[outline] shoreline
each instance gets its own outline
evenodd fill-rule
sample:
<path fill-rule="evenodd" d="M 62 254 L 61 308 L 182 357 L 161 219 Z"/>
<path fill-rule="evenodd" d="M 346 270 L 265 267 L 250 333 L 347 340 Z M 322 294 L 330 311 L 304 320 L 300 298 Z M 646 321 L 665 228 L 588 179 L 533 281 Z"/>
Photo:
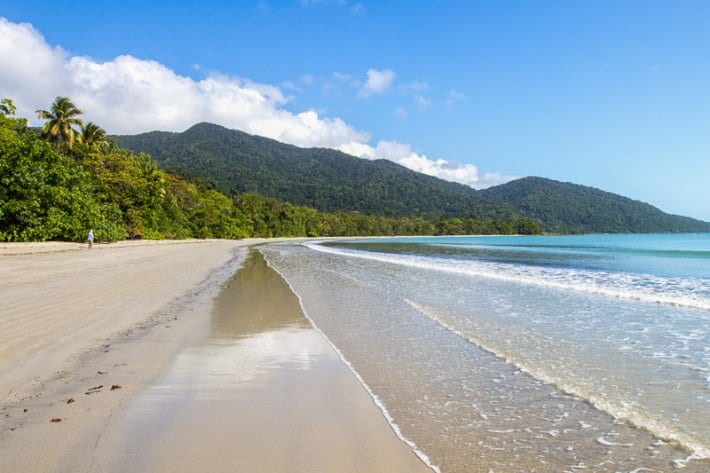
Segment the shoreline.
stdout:
<path fill-rule="evenodd" d="M 351 372 L 379 410 L 399 440 L 408 446 L 421 461 L 426 465 L 428 469 L 436 473 L 441 473 L 440 468 L 432 462 L 428 455 L 424 452 L 410 439 L 403 434 L 400 427 L 387 409 L 385 405 L 382 401 L 367 383 L 353 365 L 315 322 L 308 313 L 301 298 L 281 272 L 269 263 L 265 255 L 264 257 L 267 265 L 281 277 L 288 286 L 291 292 L 296 296 L 301 311 L 312 327 L 314 328 L 337 355 L 342 362 Z"/>
<path fill-rule="evenodd" d="M 97 445 L 95 468 L 101 471 L 117 472 L 130 471 L 252 471 L 256 472 L 301 471 L 369 472 L 374 471 L 430 471 L 395 434 L 365 391 L 325 339 L 310 323 L 301 310 L 296 296 L 280 276 L 265 264 L 262 254 L 252 250 L 238 272 L 226 282 L 212 306 L 208 334 L 181 351 L 149 389 L 135 396 L 110 423 L 108 436 Z"/>
<path fill-rule="evenodd" d="M 365 260 L 349 253 L 310 251 L 310 243 L 298 246 L 276 245 L 262 248 L 270 263 L 285 277 L 298 294 L 307 313 L 338 348 L 387 407 L 403 434 L 417 445 L 444 471 L 468 471 L 475 466 L 483 470 L 496 464 L 495 471 L 547 471 L 595 467 L 600 471 L 667 470 L 684 465 L 688 471 L 703 471 L 708 462 L 652 433 L 593 405 L 584 395 L 573 395 L 510 362 L 511 358 L 499 356 L 508 347 L 539 348 L 540 358 L 530 358 L 554 363 L 558 357 L 567 363 L 570 372 L 580 364 L 603 366 L 589 351 L 562 350 L 566 345 L 550 343 L 535 330 L 516 331 L 517 322 L 510 331 L 504 323 L 517 314 L 520 319 L 548 307 L 552 316 L 542 321 L 553 325 L 559 308 L 575 297 L 566 293 L 542 294 L 538 300 L 534 289 L 436 271 L 431 267 L 407 266 L 398 261 Z M 614 300 L 594 307 L 611 310 L 620 307 Z M 519 301 L 510 304 L 511 295 L 519 295 Z"/>
<path fill-rule="evenodd" d="M 175 246 L 144 244 L 95 246 L 93 250 L 53 252 L 34 253 L 33 244 L 23 244 L 23 254 L 3 258 L 3 265 L 9 269 L 0 280 L 0 295 L 7 302 L 3 310 L 0 350 L 0 471 L 87 471 L 95 445 L 104 433 L 106 423 L 128 399 L 149 386 L 170 360 L 186 344 L 200 335 L 206 311 L 221 285 L 237 268 L 253 241 L 195 243 L 186 241 L 178 252 Z"/>
<path fill-rule="evenodd" d="M 96 246 L 89 251 L 84 244 L 62 243 L 0 245 L 0 256 L 7 270 L 0 278 L 0 297 L 7 301 L 0 324 L 0 449 L 0 470 L 33 472 L 102 470 L 114 448 L 136 433 L 115 427 L 130 418 L 130 408 L 150 391 L 186 351 L 202 342 L 209 335 L 212 313 L 222 288 L 244 263 L 248 253 L 255 245 L 287 239 L 236 240 L 138 241 Z M 381 423 L 371 431 L 390 439 L 386 454 L 429 471 L 406 445 L 398 439 L 364 390 L 357 402 L 367 401 L 364 413 Z M 348 384 L 348 397 L 362 387 L 339 358 L 336 362 L 348 375 L 331 381 Z M 189 422 L 172 432 L 190 440 L 192 427 Z M 334 428 L 345 429 L 357 419 L 335 420 Z M 112 464 L 113 471 L 125 471 L 120 462 Z"/>

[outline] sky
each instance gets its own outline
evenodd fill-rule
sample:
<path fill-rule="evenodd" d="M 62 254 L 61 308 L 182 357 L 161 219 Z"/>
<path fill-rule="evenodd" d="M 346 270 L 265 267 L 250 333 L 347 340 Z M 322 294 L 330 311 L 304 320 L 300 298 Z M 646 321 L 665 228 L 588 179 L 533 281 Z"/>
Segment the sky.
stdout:
<path fill-rule="evenodd" d="M 0 1 L 0 96 L 14 99 L 20 115 L 33 118 L 35 109 L 47 109 L 56 96 L 68 95 L 86 115 L 111 133 L 136 133 L 158 129 L 182 132 L 196 122 L 209 121 L 300 146 L 331 147 L 368 159 L 386 158 L 423 173 L 481 188 L 532 175 L 592 186 L 647 202 L 668 212 L 710 220 L 710 1 L 579 1 L 407 1 L 329 0 L 150 2 Z"/>

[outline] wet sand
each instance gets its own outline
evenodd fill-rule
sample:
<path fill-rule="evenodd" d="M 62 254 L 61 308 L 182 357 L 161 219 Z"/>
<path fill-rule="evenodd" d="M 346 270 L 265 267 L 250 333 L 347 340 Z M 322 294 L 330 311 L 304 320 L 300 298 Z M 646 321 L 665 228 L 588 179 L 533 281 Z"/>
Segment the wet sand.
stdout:
<path fill-rule="evenodd" d="M 398 439 L 365 390 L 327 342 L 310 324 L 301 312 L 298 300 L 278 274 L 266 265 L 260 253 L 254 251 L 245 264 L 218 296 L 211 314 L 209 334 L 204 340 L 182 351 L 167 370 L 148 391 L 137 396 L 110 427 L 111 434 L 98 445 L 97 456 L 103 458 L 98 465 L 102 471 L 122 472 L 137 471 L 199 471 L 223 472 L 239 471 L 262 472 L 356 472 L 429 471 L 408 447 Z"/>
<path fill-rule="evenodd" d="M 246 256 L 246 248 L 255 242 L 212 241 L 175 244 L 95 247 L 91 252 L 72 246 L 1 250 L 0 300 L 4 301 L 0 314 L 0 471 L 46 472 L 67 471 L 429 471 L 413 452 L 398 439 L 367 393 L 323 337 L 310 326 L 288 286 L 258 258 L 249 260 L 248 265 L 220 290 Z"/>
<path fill-rule="evenodd" d="M 262 250 L 270 264 L 282 274 L 298 294 L 309 317 L 338 348 L 384 405 L 404 436 L 415 443 L 444 472 L 595 472 L 709 472 L 708 460 L 694 460 L 691 453 L 597 409 L 590 403 L 531 376 L 467 338 L 488 331 L 504 340 L 510 335 L 482 318 L 472 318 L 477 324 L 467 332 L 445 325 L 445 316 L 460 311 L 464 316 L 480 309 L 488 296 L 503 304 L 507 298 L 524 294 L 516 289 L 501 294 L 491 285 L 446 273 L 432 275 L 421 269 L 326 253 L 295 245 L 269 245 Z M 465 298 L 474 285 L 483 288 L 478 299 Z M 580 349 L 580 363 L 585 361 L 586 353 Z M 452 309 L 442 302 L 451 302 Z"/>

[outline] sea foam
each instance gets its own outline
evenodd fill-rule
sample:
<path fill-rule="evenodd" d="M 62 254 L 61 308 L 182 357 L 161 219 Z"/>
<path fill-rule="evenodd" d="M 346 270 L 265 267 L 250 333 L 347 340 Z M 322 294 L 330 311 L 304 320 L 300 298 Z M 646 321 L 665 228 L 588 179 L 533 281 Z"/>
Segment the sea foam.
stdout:
<path fill-rule="evenodd" d="M 685 459 L 675 461 L 676 467 L 682 467 L 688 460 L 698 460 L 710 458 L 710 446 L 702 439 L 682 431 L 641 408 L 623 401 L 611 399 L 592 390 L 583 384 L 571 379 L 559 376 L 554 373 L 543 368 L 526 362 L 513 353 L 501 351 L 491 346 L 472 334 L 459 329 L 451 324 L 433 308 L 427 307 L 410 300 L 404 300 L 410 306 L 456 335 L 518 368 L 523 372 L 545 383 L 555 386 L 565 392 L 588 402 L 596 408 L 630 424 L 647 431 L 659 438 L 674 444 L 690 452 L 690 456 Z M 598 443 L 605 445 L 620 445 L 602 437 L 597 438 Z"/>
<path fill-rule="evenodd" d="M 619 273 L 578 269 L 540 267 L 459 259 L 409 255 L 397 255 L 336 248 L 315 243 L 305 243 L 308 248 L 323 252 L 418 268 L 486 278 L 516 283 L 585 293 L 658 304 L 664 304 L 703 310 L 710 310 L 710 280 L 698 278 L 683 278 L 665 277 L 647 274 Z"/>
<path fill-rule="evenodd" d="M 338 347 L 334 344 L 309 315 L 301 297 L 295 290 L 285 275 L 269 262 L 268 255 L 263 253 L 267 265 L 280 275 L 287 284 L 299 301 L 300 308 L 305 316 L 313 327 L 332 348 L 342 361 L 351 371 L 372 399 L 374 403 L 380 410 L 397 437 L 408 446 L 409 446 L 418 458 L 430 469 L 436 473 L 441 473 L 440 468 L 432 462 L 428 456 L 411 440 L 404 435 L 384 404 L 371 388 L 364 380 L 360 374 L 354 367 L 345 357 Z"/>

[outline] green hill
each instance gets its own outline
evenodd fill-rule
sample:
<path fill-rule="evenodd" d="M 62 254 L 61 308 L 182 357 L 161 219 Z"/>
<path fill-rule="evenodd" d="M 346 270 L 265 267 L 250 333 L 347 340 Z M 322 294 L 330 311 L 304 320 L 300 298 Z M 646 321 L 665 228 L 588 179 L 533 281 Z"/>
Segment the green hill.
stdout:
<path fill-rule="evenodd" d="M 537 177 L 527 177 L 484 190 L 479 192 L 484 196 L 510 204 L 523 214 L 540 221 L 546 230 L 555 232 L 564 233 L 685 232 L 710 232 L 710 223 L 685 217 L 667 214 L 648 204 L 594 188 Z"/>
<path fill-rule="evenodd" d="M 560 233 L 690 232 L 710 231 L 710 223 L 664 213 L 651 205 L 589 187 L 534 177 L 524 178 L 481 191 L 415 172 L 387 160 L 368 160 L 354 157 L 332 149 L 302 148 L 208 123 L 200 123 L 181 133 L 155 131 L 131 136 L 117 136 L 118 144 L 135 152 L 149 153 L 160 164 L 172 172 L 190 178 L 198 178 L 228 194 L 254 193 L 298 205 L 303 205 L 327 212 L 347 211 L 375 215 L 498 220 L 512 218 L 529 217 L 541 223 L 546 231 Z"/>
<path fill-rule="evenodd" d="M 516 216 L 517 212 L 507 205 L 483 198 L 472 188 L 415 172 L 387 160 L 372 161 L 354 157 L 332 149 L 314 148 L 302 148 L 208 123 L 200 123 L 181 133 L 162 132 L 158 131 L 130 136 L 117 136 L 119 145 L 137 152 L 146 152 L 165 168 L 180 175 L 199 178 L 213 185 L 220 191 L 232 194 L 255 193 L 299 205 L 307 205 L 326 212 L 353 211 L 369 214 L 400 216 L 408 215 L 498 219 Z"/>
<path fill-rule="evenodd" d="M 25 118 L 15 118 L 15 106 L 10 99 L 0 99 L 0 241 L 83 240 L 91 228 L 97 241 L 106 242 L 129 238 L 213 238 L 327 236 L 363 236 L 457 234 L 475 233 L 494 234 L 533 234 L 543 231 L 539 225 L 525 218 L 499 219 L 473 219 L 370 215 L 359 212 L 326 213 L 304 206 L 298 206 L 252 193 L 225 195 L 198 182 L 193 182 L 165 172 L 145 153 L 136 154 L 109 141 L 101 128 L 94 124 L 81 124 L 81 135 L 74 130 L 65 135 L 53 134 L 50 126 L 32 130 Z M 52 105 L 52 115 L 46 123 L 59 123 L 64 111 L 77 108 L 67 97 L 59 97 Z"/>

